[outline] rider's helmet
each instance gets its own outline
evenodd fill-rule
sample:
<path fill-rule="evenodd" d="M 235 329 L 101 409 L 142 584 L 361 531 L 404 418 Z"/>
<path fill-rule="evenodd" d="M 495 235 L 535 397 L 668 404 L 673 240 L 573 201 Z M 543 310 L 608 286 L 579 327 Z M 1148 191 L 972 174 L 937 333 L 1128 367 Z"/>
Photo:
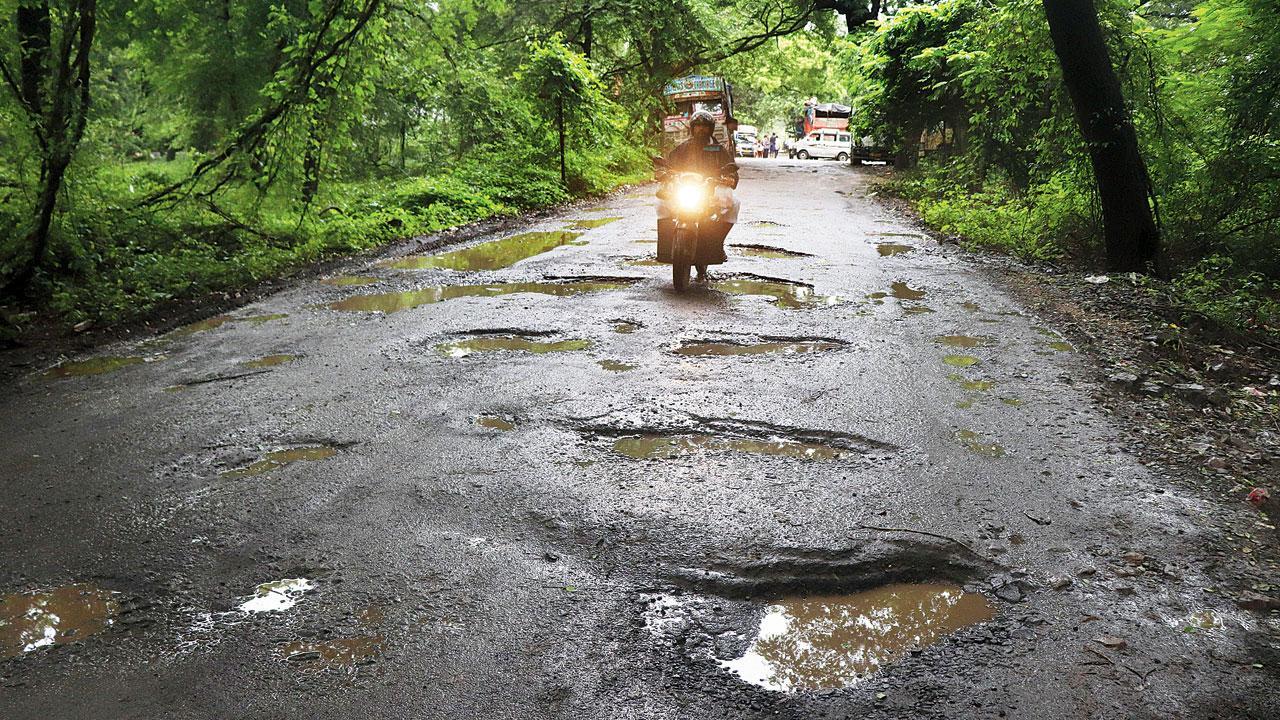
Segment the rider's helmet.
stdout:
<path fill-rule="evenodd" d="M 710 127 L 714 128 L 715 124 L 715 118 L 711 113 L 705 110 L 699 110 L 693 114 L 690 120 L 690 127 L 700 124 L 704 124 Z"/>

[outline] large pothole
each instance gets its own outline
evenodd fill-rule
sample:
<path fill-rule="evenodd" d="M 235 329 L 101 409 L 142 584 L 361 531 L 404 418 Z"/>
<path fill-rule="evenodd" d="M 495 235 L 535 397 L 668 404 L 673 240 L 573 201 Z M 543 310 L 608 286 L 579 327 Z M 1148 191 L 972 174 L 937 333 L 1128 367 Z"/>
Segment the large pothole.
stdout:
<path fill-rule="evenodd" d="M 579 430 L 597 442 L 608 443 L 609 450 L 633 460 L 672 460 L 691 455 L 726 452 L 776 456 L 808 461 L 835 460 L 896 451 L 895 446 L 856 434 L 825 430 L 797 428 L 742 420 L 690 417 L 688 421 L 661 426 L 641 426 L 607 425 L 584 427 Z"/>

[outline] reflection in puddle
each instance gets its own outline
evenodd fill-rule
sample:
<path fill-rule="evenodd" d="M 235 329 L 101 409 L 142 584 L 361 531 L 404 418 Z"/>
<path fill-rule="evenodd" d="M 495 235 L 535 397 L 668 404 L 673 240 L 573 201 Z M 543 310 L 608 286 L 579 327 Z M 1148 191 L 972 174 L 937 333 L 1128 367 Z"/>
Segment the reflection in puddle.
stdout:
<path fill-rule="evenodd" d="M 838 297 L 817 295 L 811 286 L 781 281 L 737 278 L 716 281 L 711 284 L 717 290 L 738 295 L 759 295 L 772 297 L 775 305 L 781 308 L 792 309 L 833 305 L 839 302 Z"/>
<path fill-rule="evenodd" d="M 448 357 L 455 358 L 465 357 L 478 352 L 495 352 L 502 351 L 540 354 L 584 350 L 591 347 L 591 341 L 586 339 L 577 339 L 554 341 L 541 341 L 519 336 L 484 336 L 464 339 L 436 345 L 436 351 Z"/>
<path fill-rule="evenodd" d="M 570 228 L 586 230 L 597 228 L 602 226 L 623 219 L 620 217 L 603 217 L 605 218 L 585 219 L 577 220 L 571 223 Z"/>
<path fill-rule="evenodd" d="M 247 367 L 258 368 L 263 368 L 272 367 L 288 363 L 295 360 L 300 356 L 289 354 L 278 354 L 266 356 L 244 363 Z"/>
<path fill-rule="evenodd" d="M 328 308 L 341 311 L 372 312 L 390 313 L 463 297 L 491 297 L 521 293 L 532 293 L 556 296 L 571 296 L 585 293 L 626 288 L 637 281 L 629 279 L 613 279 L 609 280 L 584 280 L 559 283 L 546 282 L 505 283 L 490 285 L 462 285 L 434 286 L 414 291 L 361 295 L 328 304 Z"/>
<path fill-rule="evenodd" d="M 817 596 L 786 600 L 767 607 L 755 639 L 741 658 L 719 662 L 747 682 L 778 693 L 851 687 L 913 649 L 922 648 L 964 627 L 991 620 L 995 610 L 981 595 L 965 593 L 956 586 L 932 584 L 897 584 L 849 595 Z"/>
<path fill-rule="evenodd" d="M 852 452 L 828 445 L 785 438 L 758 439 L 725 437 L 703 434 L 672 435 L 652 433 L 618 438 L 613 444 L 613 450 L 632 459 L 670 459 L 699 452 L 718 451 L 728 451 L 786 457 L 804 460 L 833 460 L 852 455 Z"/>
<path fill-rule="evenodd" d="M 41 648 L 84 639 L 110 626 L 120 609 L 113 593 L 88 584 L 74 584 L 45 591 L 11 594 L 0 597 L 0 658 L 12 657 Z"/>
<path fill-rule="evenodd" d="M 945 335 L 935 337 L 936 343 L 951 347 L 957 347 L 970 348 L 988 344 L 992 341 L 990 337 L 978 337 L 963 335 Z"/>
<path fill-rule="evenodd" d="M 995 458 L 1002 457 L 1006 454 L 1004 448 L 996 442 L 984 442 L 981 434 L 967 429 L 957 430 L 954 437 L 969 450 L 977 454 Z"/>
<path fill-rule="evenodd" d="M 772 259 L 787 259 L 813 257 L 810 254 L 771 246 L 746 244 L 734 244 L 729 247 L 737 248 L 743 256 L 758 257 Z"/>
<path fill-rule="evenodd" d="M 979 363 L 979 358 L 969 355 L 949 354 L 944 356 L 943 361 L 946 364 L 953 367 L 969 367 Z"/>
<path fill-rule="evenodd" d="M 290 609 L 298 603 L 306 592 L 314 587 L 310 580 L 306 578 L 293 578 L 269 582 L 258 585 L 253 596 L 241 604 L 238 608 L 241 612 L 250 613 L 279 612 Z"/>
<path fill-rule="evenodd" d="M 144 363 L 146 359 L 138 356 L 126 357 L 105 356 L 90 358 L 85 360 L 64 362 L 44 372 L 43 377 L 52 379 L 59 378 L 87 376 L 107 373 L 126 366 Z"/>
<path fill-rule="evenodd" d="M 288 449 L 276 451 L 269 453 L 262 459 L 242 468 L 223 472 L 221 476 L 226 478 L 233 479 L 256 476 L 298 461 L 313 461 L 325 459 L 333 456 L 339 451 L 334 446 L 318 446 Z"/>
<path fill-rule="evenodd" d="M 610 359 L 603 359 L 596 362 L 600 367 L 611 372 L 627 372 L 636 369 L 638 365 L 629 364 Z"/>
<path fill-rule="evenodd" d="M 360 286 L 374 284 L 379 282 L 379 278 L 366 276 L 340 276 L 321 280 L 322 283 L 334 286 L 344 287 L 347 286 Z"/>
<path fill-rule="evenodd" d="M 839 349 L 845 346 L 841 343 L 816 340 L 795 340 L 793 341 L 775 341 L 746 344 L 723 342 L 686 342 L 673 352 L 678 355 L 689 356 L 735 356 L 769 354 L 804 354 Z"/>
<path fill-rule="evenodd" d="M 505 268 L 530 257 L 547 252 L 557 247 L 571 243 L 579 237 L 580 233 L 565 231 L 528 232 L 437 255 L 407 257 L 388 263 L 388 267 L 399 269 L 421 269 L 436 268 L 466 271 L 493 270 Z"/>
<path fill-rule="evenodd" d="M 878 253 L 882 257 L 887 257 L 907 253 L 916 249 L 911 245 L 896 243 L 880 243 L 876 245 Z"/>
<path fill-rule="evenodd" d="M 382 636 L 356 636 L 358 637 L 331 639 L 316 642 L 296 641 L 283 644 L 278 648 L 278 654 L 282 659 L 315 668 L 335 668 L 351 670 L 356 666 L 374 661 L 384 650 L 384 640 Z"/>
<path fill-rule="evenodd" d="M 475 421 L 478 426 L 501 431 L 512 431 L 516 426 L 514 422 L 506 418 L 495 415 L 481 415 Z"/>

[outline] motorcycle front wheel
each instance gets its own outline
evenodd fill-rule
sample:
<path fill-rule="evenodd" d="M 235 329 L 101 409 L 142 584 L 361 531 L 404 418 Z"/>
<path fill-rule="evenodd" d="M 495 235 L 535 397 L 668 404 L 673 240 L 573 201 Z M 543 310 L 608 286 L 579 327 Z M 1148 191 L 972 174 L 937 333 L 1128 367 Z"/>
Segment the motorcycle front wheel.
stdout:
<path fill-rule="evenodd" d="M 676 231 L 673 246 L 673 286 L 678 291 L 683 291 L 689 284 L 692 263 L 694 235 L 688 228 L 680 227 Z"/>

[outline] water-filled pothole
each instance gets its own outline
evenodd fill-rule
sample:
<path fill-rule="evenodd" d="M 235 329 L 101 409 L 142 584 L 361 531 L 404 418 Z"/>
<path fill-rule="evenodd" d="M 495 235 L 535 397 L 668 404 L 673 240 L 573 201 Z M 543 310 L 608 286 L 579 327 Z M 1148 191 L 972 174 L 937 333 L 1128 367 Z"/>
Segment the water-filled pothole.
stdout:
<path fill-rule="evenodd" d="M 67 361 L 45 371 L 42 376 L 49 379 L 55 379 L 96 375 L 107 373 L 128 366 L 146 362 L 147 358 L 136 356 L 121 357 L 115 356 L 101 356 L 78 361 Z"/>
<path fill-rule="evenodd" d="M 935 337 L 934 341 L 939 344 L 950 347 L 971 348 L 990 344 L 994 341 L 990 337 L 962 335 L 957 334 L 955 335 L 944 335 Z"/>
<path fill-rule="evenodd" d="M 758 257 L 772 259 L 788 259 L 813 257 L 811 254 L 802 252 L 794 251 L 772 246 L 755 244 L 731 244 L 730 247 L 737 249 L 743 256 Z"/>
<path fill-rule="evenodd" d="M 82 640 L 110 626 L 121 609 L 114 593 L 89 584 L 74 584 L 43 591 L 16 593 L 0 597 L 0 658 L 14 657 L 44 647 Z"/>
<path fill-rule="evenodd" d="M 705 357 L 726 356 L 745 356 L 767 354 L 780 354 L 785 355 L 808 354 L 846 348 L 846 342 L 824 339 L 786 338 L 765 338 L 753 342 L 713 341 L 686 341 L 673 351 L 676 355 Z"/>
<path fill-rule="evenodd" d="M 523 282 L 486 285 L 457 285 L 433 286 L 414 291 L 360 295 L 331 303 L 326 306 L 330 309 L 342 311 L 391 313 L 458 298 L 471 297 L 493 297 L 512 294 L 527 293 L 541 294 L 562 297 L 602 291 L 623 289 L 637 282 L 639 278 L 615 278 L 611 279 L 589 279 L 561 282 Z"/>
<path fill-rule="evenodd" d="M 724 437 L 707 434 L 694 434 L 674 435 L 658 433 L 647 433 L 615 439 L 612 446 L 614 451 L 629 458 L 638 460 L 657 459 L 670 459 L 702 452 L 732 452 L 786 457 L 804 460 L 834 460 L 856 454 L 852 451 L 818 442 L 781 438 L 763 439 L 736 437 Z"/>
<path fill-rule="evenodd" d="M 852 686 L 913 650 L 921 649 L 965 627 L 993 619 L 995 610 L 982 595 L 967 593 L 957 586 L 937 584 L 895 584 L 846 595 L 825 595 L 784 599 L 767 607 L 754 640 L 741 658 L 718 661 L 744 681 L 777 692 L 825 690 Z"/>
<path fill-rule="evenodd" d="M 979 363 L 979 359 L 973 356 L 960 354 L 948 354 L 943 357 L 944 364 L 953 367 L 961 367 L 959 368 L 970 367 Z"/>
<path fill-rule="evenodd" d="M 786 309 L 798 309 L 834 305 L 840 301 L 839 297 L 818 295 L 812 286 L 805 284 L 791 281 L 749 276 L 718 280 L 711 284 L 714 289 L 736 295 L 755 295 L 771 297 L 773 305 Z"/>
<path fill-rule="evenodd" d="M 295 641 L 282 644 L 278 647 L 278 655 L 281 659 L 311 669 L 338 669 L 352 671 L 356 666 L 373 662 L 384 651 L 385 641 L 381 635 L 365 635 L 353 637 L 331 639 L 313 642 L 303 641 Z"/>
<path fill-rule="evenodd" d="M 440 354 L 453 358 L 459 358 L 482 352 L 519 352 L 537 354 L 577 351 L 588 349 L 592 344 L 589 339 L 539 340 L 531 337 L 494 335 L 468 338 L 439 344 L 434 348 Z"/>
<path fill-rule="evenodd" d="M 610 372 L 627 372 L 635 369 L 639 366 L 610 359 L 601 359 L 596 362 L 600 367 Z"/>
<path fill-rule="evenodd" d="M 245 467 L 224 471 L 220 476 L 230 479 L 236 479 L 257 476 L 299 461 L 315 461 L 329 458 L 337 454 L 339 448 L 332 445 L 320 445 L 314 446 L 283 449 L 268 453 L 261 459 Z"/>
<path fill-rule="evenodd" d="M 914 246 L 900 243 L 879 243 L 876 245 L 878 253 L 882 257 L 888 257 L 908 253 L 916 249 Z"/>
<path fill-rule="evenodd" d="M 903 281 L 896 281 L 891 284 L 889 292 L 874 292 L 867 295 L 868 298 L 874 300 L 882 300 L 887 297 L 891 296 L 897 299 L 904 300 L 922 300 L 928 293 L 924 290 L 911 288 L 907 282 Z"/>
<path fill-rule="evenodd" d="M 508 418 L 502 416 L 485 414 L 480 416 L 475 420 L 475 424 L 481 427 L 502 431 L 509 431 L 514 430 L 516 426 L 515 422 Z"/>
<path fill-rule="evenodd" d="M 437 255 L 416 256 L 403 258 L 385 264 L 394 269 L 429 269 L 433 268 L 466 271 L 497 270 L 508 267 L 522 260 L 544 253 L 561 246 L 573 243 L 582 234 L 569 231 L 549 231 L 545 232 L 528 232 Z"/>
<path fill-rule="evenodd" d="M 299 355 L 287 354 L 276 354 L 266 356 L 245 362 L 244 365 L 253 368 L 268 368 L 286 364 L 298 359 Z"/>
<path fill-rule="evenodd" d="M 288 313 L 273 313 L 253 316 L 249 316 L 237 319 L 240 322 L 246 322 L 256 326 L 272 321 L 287 318 Z"/>
<path fill-rule="evenodd" d="M 597 228 L 617 221 L 623 219 L 620 217 L 602 217 L 604 218 L 582 219 L 576 220 L 571 223 L 570 227 L 575 229 L 586 230 Z"/>
<path fill-rule="evenodd" d="M 948 374 L 948 379 L 960 385 L 964 390 L 971 391 L 986 392 L 995 386 L 997 382 L 990 380 L 970 380 L 957 373 Z"/>
<path fill-rule="evenodd" d="M 998 443 L 985 441 L 980 433 L 966 429 L 962 429 L 955 432 L 954 437 L 971 452 L 988 457 L 997 458 L 1005 456 L 1006 450 Z"/>

